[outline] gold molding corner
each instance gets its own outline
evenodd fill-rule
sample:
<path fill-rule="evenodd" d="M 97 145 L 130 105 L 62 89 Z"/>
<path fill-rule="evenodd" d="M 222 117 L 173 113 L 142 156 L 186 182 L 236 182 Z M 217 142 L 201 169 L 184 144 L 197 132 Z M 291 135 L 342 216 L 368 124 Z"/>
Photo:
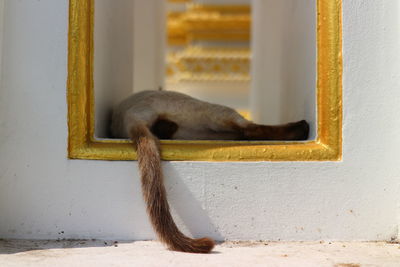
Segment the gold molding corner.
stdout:
<path fill-rule="evenodd" d="M 182 141 L 176 140 L 162 141 L 162 159 L 168 160 L 219 161 L 333 161 L 340 160 L 342 155 L 342 22 L 341 14 L 342 0 L 317 0 L 318 24 L 317 32 L 318 64 L 317 93 L 318 137 L 316 141 L 296 142 L 240 141 Z M 70 0 L 68 48 L 68 72 L 67 91 L 68 113 L 68 157 L 72 159 L 125 160 L 136 160 L 136 154 L 130 142 L 125 140 L 98 140 L 94 138 L 94 118 L 93 77 L 93 0 Z"/>

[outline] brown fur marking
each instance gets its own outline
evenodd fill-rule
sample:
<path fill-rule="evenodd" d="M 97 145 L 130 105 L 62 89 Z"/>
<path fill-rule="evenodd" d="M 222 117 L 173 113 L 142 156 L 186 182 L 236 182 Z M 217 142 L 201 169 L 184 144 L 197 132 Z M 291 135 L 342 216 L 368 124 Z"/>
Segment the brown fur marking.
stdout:
<path fill-rule="evenodd" d="M 152 126 L 151 128 L 151 132 L 160 139 L 172 139 L 172 138 L 174 134 L 178 129 L 178 124 L 172 121 L 167 119 L 163 116 L 159 116 L 156 121 Z"/>
<path fill-rule="evenodd" d="M 244 135 L 244 140 L 307 140 L 309 133 L 309 124 L 303 120 L 298 122 L 285 124 L 283 125 L 271 126 L 252 124 L 247 127 L 243 129 Z"/>
<path fill-rule="evenodd" d="M 158 140 L 144 124 L 131 128 L 130 135 L 138 154 L 139 169 L 141 174 L 142 190 L 143 196 L 147 206 L 147 211 L 149 215 L 152 225 L 160 240 L 168 246 L 171 250 L 195 253 L 209 253 L 213 248 L 215 244 L 213 240 L 209 238 L 192 239 L 184 235 L 177 227 L 170 213 L 166 191 L 164 186 L 160 155 L 160 148 Z"/>
<path fill-rule="evenodd" d="M 246 127 L 242 127 L 238 125 L 233 121 L 227 121 L 226 124 L 228 128 L 237 133 L 237 139 L 242 140 L 307 140 L 309 133 L 309 126 L 306 121 L 302 120 L 297 122 L 280 125 L 273 126 L 263 125 L 252 123 Z"/>

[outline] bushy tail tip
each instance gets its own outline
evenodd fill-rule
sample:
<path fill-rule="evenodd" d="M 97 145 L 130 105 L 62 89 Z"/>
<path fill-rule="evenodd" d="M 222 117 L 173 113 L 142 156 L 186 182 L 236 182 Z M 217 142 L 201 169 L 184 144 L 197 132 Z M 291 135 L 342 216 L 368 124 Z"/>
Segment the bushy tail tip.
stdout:
<path fill-rule="evenodd" d="M 190 241 L 184 244 L 180 244 L 176 246 L 171 246 L 170 249 L 176 251 L 191 253 L 201 253 L 205 254 L 211 252 L 215 245 L 215 241 L 211 239 L 206 237 L 204 238 L 194 239 L 190 239 Z"/>

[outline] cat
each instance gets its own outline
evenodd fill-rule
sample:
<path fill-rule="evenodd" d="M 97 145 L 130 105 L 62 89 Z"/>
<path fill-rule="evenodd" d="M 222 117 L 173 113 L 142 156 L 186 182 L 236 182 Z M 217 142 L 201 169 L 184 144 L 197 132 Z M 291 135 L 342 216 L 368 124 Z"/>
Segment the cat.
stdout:
<path fill-rule="evenodd" d="M 162 175 L 159 139 L 201 140 L 307 140 L 309 132 L 309 124 L 303 120 L 298 122 L 275 126 L 260 125 L 247 120 L 234 110 L 225 106 L 213 104 L 196 99 L 184 94 L 172 91 L 143 91 L 132 95 L 120 103 L 113 111 L 111 131 L 114 138 L 130 138 L 137 152 L 139 168 L 141 175 L 142 191 L 151 223 L 159 239 L 170 249 L 176 251 L 198 253 L 209 253 L 215 245 L 214 240 L 207 238 L 192 239 L 184 235 L 177 227 L 170 213 Z"/>

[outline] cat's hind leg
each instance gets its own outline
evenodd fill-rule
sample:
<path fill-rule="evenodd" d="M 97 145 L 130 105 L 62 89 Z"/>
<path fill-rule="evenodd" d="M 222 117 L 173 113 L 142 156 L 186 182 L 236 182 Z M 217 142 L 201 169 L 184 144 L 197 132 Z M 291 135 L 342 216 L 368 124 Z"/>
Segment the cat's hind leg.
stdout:
<path fill-rule="evenodd" d="M 219 118 L 213 122 L 213 130 L 217 132 L 228 132 L 237 140 L 307 140 L 309 133 L 309 124 L 305 120 L 279 125 L 263 125 L 254 123 L 245 119 L 239 114 L 236 112 L 225 118 Z"/>

